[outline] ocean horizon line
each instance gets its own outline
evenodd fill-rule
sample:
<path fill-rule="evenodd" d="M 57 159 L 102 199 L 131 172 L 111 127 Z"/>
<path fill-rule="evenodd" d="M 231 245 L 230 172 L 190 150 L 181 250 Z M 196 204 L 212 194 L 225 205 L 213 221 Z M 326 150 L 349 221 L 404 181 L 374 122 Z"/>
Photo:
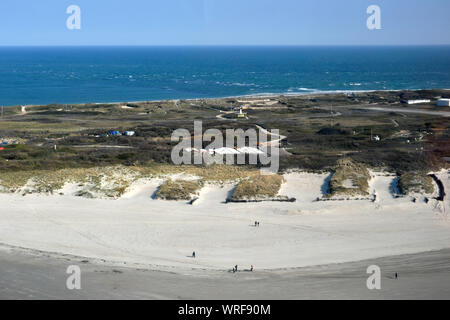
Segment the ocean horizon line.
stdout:
<path fill-rule="evenodd" d="M 0 44 L 0 48 L 74 48 L 90 48 L 88 47 L 96 48 L 100 47 L 139 48 L 139 47 L 146 48 L 184 48 L 188 47 L 199 48 L 253 48 L 251 47 L 260 48 L 289 48 L 316 47 L 320 48 L 327 47 L 356 47 L 360 48 L 369 47 L 450 47 L 450 43 L 448 44 L 64 44 L 60 45 L 50 44 L 44 44 L 20 45 L 22 44 L 4 45 Z"/>

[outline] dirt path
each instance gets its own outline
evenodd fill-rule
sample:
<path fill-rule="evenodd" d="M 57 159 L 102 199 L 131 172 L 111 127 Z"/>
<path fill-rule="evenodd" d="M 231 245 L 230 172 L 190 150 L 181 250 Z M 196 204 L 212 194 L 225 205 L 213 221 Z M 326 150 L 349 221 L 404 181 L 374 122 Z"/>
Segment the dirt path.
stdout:
<path fill-rule="evenodd" d="M 136 147 L 129 146 L 111 145 L 74 145 L 70 147 L 77 148 L 96 148 L 113 149 L 133 149 Z"/>
<path fill-rule="evenodd" d="M 221 111 L 221 113 L 215 117 L 218 119 L 227 121 L 234 120 L 234 119 L 223 118 L 225 117 L 223 116 L 234 113 L 234 111 Z"/>
<path fill-rule="evenodd" d="M 392 112 L 416 114 L 431 115 L 447 117 L 450 117 L 450 112 L 444 111 L 423 110 L 421 109 L 411 109 L 406 107 L 404 108 L 381 107 L 379 107 L 365 106 L 365 109 L 369 110 L 373 110 L 383 112 Z M 361 106 L 357 107 L 361 109 Z"/>
<path fill-rule="evenodd" d="M 278 137 L 278 139 L 272 140 L 267 142 L 263 144 L 263 147 L 272 146 L 278 147 L 281 145 L 281 141 L 287 138 L 288 137 L 278 134 L 274 134 L 270 132 L 264 128 L 258 125 L 256 125 L 257 128 L 266 134 L 272 136 Z M 293 154 L 291 153 L 284 148 L 280 148 L 280 155 L 283 156 L 289 156 Z"/>

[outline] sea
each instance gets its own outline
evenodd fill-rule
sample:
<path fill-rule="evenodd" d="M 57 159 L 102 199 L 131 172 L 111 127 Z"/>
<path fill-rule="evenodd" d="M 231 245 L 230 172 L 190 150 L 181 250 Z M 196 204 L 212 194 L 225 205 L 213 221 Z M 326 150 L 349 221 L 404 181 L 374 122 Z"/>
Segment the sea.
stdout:
<path fill-rule="evenodd" d="M 276 47 L 266 46 L 244 47 L 176 47 L 110 47 L 0 47 L 0 105 L 6 106 L 60 103 L 58 104 L 144 101 L 153 100 L 211 98 L 256 95 L 287 94 L 304 94 L 334 92 L 353 92 L 357 91 L 450 88 L 450 46 L 348 46 L 336 47 L 322 46 Z"/>

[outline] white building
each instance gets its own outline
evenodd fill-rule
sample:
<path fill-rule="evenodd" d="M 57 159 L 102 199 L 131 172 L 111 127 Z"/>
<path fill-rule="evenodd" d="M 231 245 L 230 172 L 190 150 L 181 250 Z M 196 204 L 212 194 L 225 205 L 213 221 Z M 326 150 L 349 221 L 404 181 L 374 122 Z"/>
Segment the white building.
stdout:
<path fill-rule="evenodd" d="M 437 106 L 442 107 L 449 107 L 450 105 L 450 99 L 439 99 L 437 102 Z"/>
<path fill-rule="evenodd" d="M 256 148 L 252 147 L 241 147 L 243 148 L 238 148 L 237 151 L 241 153 L 248 154 L 263 154 L 265 153 Z"/>
<path fill-rule="evenodd" d="M 422 104 L 429 103 L 432 101 L 427 99 L 423 99 L 421 100 L 408 100 L 407 99 L 406 104 L 410 105 L 415 104 Z"/>
<path fill-rule="evenodd" d="M 222 155 L 237 154 L 241 153 L 235 150 L 236 149 L 225 147 L 221 147 L 223 148 L 213 149 L 208 149 L 209 153 L 215 155 L 215 154 Z"/>

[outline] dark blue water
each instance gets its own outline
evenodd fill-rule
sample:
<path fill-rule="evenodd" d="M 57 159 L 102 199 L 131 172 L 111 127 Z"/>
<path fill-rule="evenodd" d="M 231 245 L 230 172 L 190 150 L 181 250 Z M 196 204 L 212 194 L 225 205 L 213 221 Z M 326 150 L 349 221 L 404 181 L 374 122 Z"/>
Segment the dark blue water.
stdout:
<path fill-rule="evenodd" d="M 97 102 L 117 102 L 168 99 L 214 97 L 276 93 L 305 93 L 321 91 L 391 90 L 402 89 L 450 88 L 450 46 L 435 47 L 71 47 L 44 47 L 0 48 L 0 105 Z"/>

